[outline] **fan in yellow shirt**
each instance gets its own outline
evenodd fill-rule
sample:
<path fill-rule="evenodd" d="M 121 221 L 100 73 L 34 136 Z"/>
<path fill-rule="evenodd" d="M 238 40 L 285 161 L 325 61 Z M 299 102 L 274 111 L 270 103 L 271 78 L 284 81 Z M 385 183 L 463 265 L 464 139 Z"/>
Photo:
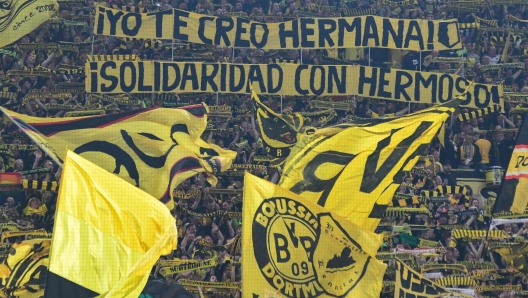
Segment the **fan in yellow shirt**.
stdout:
<path fill-rule="evenodd" d="M 39 199 L 35 198 L 31 198 L 29 201 L 28 205 L 23 209 L 23 214 L 29 216 L 33 215 L 35 214 L 44 216 L 47 213 L 48 209 L 46 205 L 42 203 Z"/>

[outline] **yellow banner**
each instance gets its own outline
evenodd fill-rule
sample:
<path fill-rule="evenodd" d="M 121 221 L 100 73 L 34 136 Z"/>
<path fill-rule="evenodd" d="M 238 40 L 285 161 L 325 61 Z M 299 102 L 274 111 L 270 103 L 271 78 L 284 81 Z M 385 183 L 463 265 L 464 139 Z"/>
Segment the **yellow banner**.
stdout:
<path fill-rule="evenodd" d="M 265 297 L 266 290 L 284 297 L 378 297 L 382 289 L 382 281 L 386 265 L 376 259 L 376 252 L 382 241 L 382 236 L 362 229 L 354 224 L 291 192 L 247 173 L 244 178 L 244 205 L 243 214 L 244 230 L 242 241 L 243 256 L 242 279 L 252 281 L 243 285 L 244 297 Z"/>
<path fill-rule="evenodd" d="M 14 42 L 36 29 L 41 24 L 52 17 L 58 10 L 59 6 L 56 0 L 19 0 L 17 1 L 2 1 L 1 5 L 0 28 L 0 47 L 6 46 Z"/>
<path fill-rule="evenodd" d="M 503 86 L 497 85 L 475 84 L 457 75 L 389 69 L 352 65 L 333 65 L 259 64 L 244 64 L 184 62 L 122 61 L 87 62 L 86 91 L 90 93 L 135 93 L 170 92 L 181 93 L 204 92 L 239 93 L 250 94 L 250 80 L 257 94 L 264 94 L 290 96 L 320 96 L 353 95 L 414 103 L 437 104 L 448 101 L 461 94 L 468 88 L 467 92 L 460 105 L 475 108 L 483 108 L 493 105 L 500 105 L 503 109 Z"/>
<path fill-rule="evenodd" d="M 213 267 L 219 264 L 218 263 L 215 259 L 210 259 L 200 262 L 190 262 L 182 263 L 171 266 L 169 266 L 161 267 L 160 271 L 159 271 L 162 276 L 164 276 L 172 274 L 177 274 L 177 273 L 200 269 Z"/>
<path fill-rule="evenodd" d="M 403 20 L 370 16 L 327 18 L 301 18 L 281 23 L 261 23 L 238 17 L 214 17 L 175 9 L 146 14 L 131 13 L 100 6 L 96 10 L 94 34 L 141 39 L 161 39 L 170 40 L 177 39 L 183 42 L 244 48 L 277 49 L 310 49 L 376 47 L 421 51 L 432 50 L 460 49 L 462 45 L 460 40 L 458 23 L 456 19 L 433 21 L 417 19 L 413 20 Z"/>

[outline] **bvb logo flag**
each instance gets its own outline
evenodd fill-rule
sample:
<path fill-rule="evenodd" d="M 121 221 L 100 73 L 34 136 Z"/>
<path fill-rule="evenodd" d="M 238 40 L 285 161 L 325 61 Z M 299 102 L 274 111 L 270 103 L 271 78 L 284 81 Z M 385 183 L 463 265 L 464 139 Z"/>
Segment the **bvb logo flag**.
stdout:
<path fill-rule="evenodd" d="M 261 135 L 264 142 L 267 146 L 267 151 L 269 155 L 278 158 L 287 157 L 290 151 L 290 148 L 298 141 L 298 133 L 301 129 L 304 123 L 304 119 L 298 112 L 290 115 L 281 115 L 276 113 L 261 102 L 255 91 L 251 89 L 253 103 L 255 107 L 256 118 L 258 122 Z"/>
<path fill-rule="evenodd" d="M 161 201 L 171 209 L 173 208 L 173 189 L 184 180 L 200 172 L 216 174 L 229 168 L 236 155 L 235 151 L 225 150 L 215 145 L 205 143 L 200 137 L 206 128 L 207 118 L 207 106 L 196 105 L 177 109 L 151 109 L 135 110 L 118 114 L 61 119 L 30 117 L 2 109 L 32 140 L 58 163 L 62 165 L 62 160 L 66 154 L 66 147 L 110 172 L 117 174 L 126 181 L 140 188 Z M 210 176 L 210 182 L 214 183 L 214 176 Z"/>
<path fill-rule="evenodd" d="M 245 178 L 243 220 L 245 227 L 242 235 L 244 262 L 242 278 L 251 282 L 243 283 L 243 291 L 246 297 L 266 297 L 266 293 L 276 293 L 283 297 L 379 297 L 382 287 L 382 279 L 387 266 L 375 258 L 376 252 L 382 241 L 381 235 L 363 230 L 347 220 L 324 209 L 320 206 L 276 185 L 246 173 Z"/>
<path fill-rule="evenodd" d="M 497 213 L 503 211 L 510 211 L 521 214 L 524 213 L 528 203 L 528 133 L 525 132 L 528 131 L 528 114 L 525 114 L 522 126 L 518 131 L 523 132 L 518 134 L 516 142 L 502 185 L 501 190 L 495 205 L 493 213 Z"/>
<path fill-rule="evenodd" d="M 424 151 L 443 123 L 455 109 L 447 106 L 437 106 L 415 113 L 396 118 L 376 119 L 355 123 L 339 125 L 318 130 L 312 135 L 303 135 L 294 147 L 285 163 L 283 175 L 279 183 L 280 186 L 300 195 L 304 198 L 348 219 L 357 225 L 369 231 L 374 231 L 399 185 L 403 180 L 403 171 L 408 171 L 413 167 L 419 155 Z M 457 105 L 459 100 L 452 100 L 449 105 Z"/>
<path fill-rule="evenodd" d="M 10 44 L 16 41 L 36 28 L 54 15 L 58 11 L 59 6 L 56 0 L 0 0 L 0 48 Z"/>

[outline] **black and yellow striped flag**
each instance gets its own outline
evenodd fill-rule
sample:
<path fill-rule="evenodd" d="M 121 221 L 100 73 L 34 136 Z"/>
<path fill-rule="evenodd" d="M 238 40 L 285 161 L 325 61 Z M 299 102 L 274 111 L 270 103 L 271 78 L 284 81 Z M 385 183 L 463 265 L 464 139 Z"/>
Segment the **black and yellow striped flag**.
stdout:
<path fill-rule="evenodd" d="M 23 179 L 22 181 L 22 185 L 23 189 L 42 190 L 57 192 L 59 188 L 59 186 L 57 182 L 49 182 L 38 180 L 31 180 Z"/>
<path fill-rule="evenodd" d="M 495 105 L 474 111 L 467 113 L 463 113 L 458 115 L 458 120 L 461 121 L 468 121 L 471 119 L 482 117 L 486 115 L 494 113 L 499 112 L 501 111 L 501 107 L 498 105 Z"/>

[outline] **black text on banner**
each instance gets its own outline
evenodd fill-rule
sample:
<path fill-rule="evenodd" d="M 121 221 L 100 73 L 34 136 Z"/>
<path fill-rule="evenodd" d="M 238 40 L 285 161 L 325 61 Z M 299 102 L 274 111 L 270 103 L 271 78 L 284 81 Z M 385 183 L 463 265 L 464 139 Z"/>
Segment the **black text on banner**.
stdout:
<path fill-rule="evenodd" d="M 242 48 L 289 49 L 310 48 L 314 49 L 368 47 L 377 47 L 420 51 L 436 49 L 441 50 L 461 48 L 457 19 L 435 21 L 418 19 L 410 20 L 403 20 L 373 16 L 326 18 L 301 18 L 279 23 L 261 23 L 238 17 L 222 17 L 208 16 L 175 9 L 143 14 L 123 11 L 99 6 L 96 11 L 95 22 L 95 34 L 100 35 L 149 39 L 153 38 L 170 40 L 175 39 L 185 42 L 214 45 L 232 46 Z"/>
<path fill-rule="evenodd" d="M 463 93 L 469 85 L 470 87 L 460 105 L 475 108 L 484 108 L 494 104 L 503 107 L 503 87 L 500 85 L 474 84 L 458 75 L 377 68 L 353 65 L 323 65 L 269 64 L 270 65 L 228 64 L 192 62 L 120 61 L 87 62 L 86 90 L 90 93 L 141 93 L 164 92 L 190 93 L 197 92 L 251 93 L 248 81 L 253 82 L 253 87 L 257 93 L 264 94 L 290 96 L 319 96 L 352 95 L 414 103 L 438 104 L 446 102 Z"/>

